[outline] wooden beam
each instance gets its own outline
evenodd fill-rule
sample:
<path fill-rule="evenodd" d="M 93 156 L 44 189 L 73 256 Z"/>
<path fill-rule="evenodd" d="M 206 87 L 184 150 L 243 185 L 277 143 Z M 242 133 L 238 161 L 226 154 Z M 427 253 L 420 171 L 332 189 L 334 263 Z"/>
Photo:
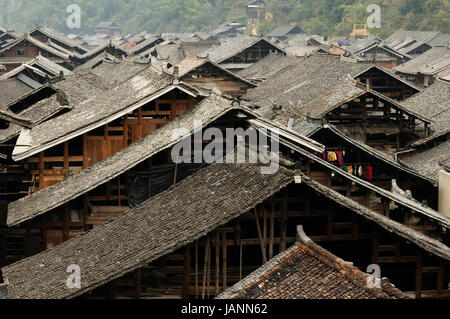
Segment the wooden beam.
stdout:
<path fill-rule="evenodd" d="M 266 253 L 264 244 L 263 243 L 263 237 L 259 221 L 258 212 L 256 208 L 254 208 L 254 212 L 256 225 L 258 234 L 258 237 L 262 254 L 263 263 L 266 263 L 267 261 Z"/>
<path fill-rule="evenodd" d="M 219 295 L 220 287 L 220 248 L 219 244 L 220 240 L 220 233 L 218 232 L 216 232 L 215 237 L 215 252 L 216 256 L 215 261 L 215 271 L 216 291 L 216 296 Z"/>
<path fill-rule="evenodd" d="M 416 295 L 416 299 L 420 299 L 421 297 L 422 286 L 423 274 L 422 255 L 420 251 L 417 252 L 416 269 L 416 286 L 415 284 L 416 290 L 415 288 Z"/>
<path fill-rule="evenodd" d="M 207 269 L 209 261 L 210 242 L 210 238 L 208 237 L 206 241 L 206 245 L 204 253 L 203 275 L 202 288 L 202 293 L 201 298 L 204 299 L 205 299 L 205 294 L 207 279 Z"/>
<path fill-rule="evenodd" d="M 142 294 L 141 286 L 142 282 L 142 274 L 141 269 L 137 269 L 135 272 L 135 281 L 134 285 L 135 291 L 135 297 L 136 299 L 140 299 Z"/>
<path fill-rule="evenodd" d="M 182 299 L 188 299 L 189 297 L 190 274 L 191 270 L 190 268 L 191 256 L 191 248 L 189 244 L 185 249 L 184 260 L 184 281 L 182 291 Z"/>
<path fill-rule="evenodd" d="M 223 231 L 222 234 L 223 238 L 222 239 L 223 245 L 222 249 L 223 257 L 223 290 L 225 291 L 227 288 L 227 238 L 226 231 Z"/>
<path fill-rule="evenodd" d="M 269 259 L 272 259 L 273 257 L 274 236 L 275 218 L 275 202 L 272 198 L 272 205 L 270 221 L 270 228 L 269 251 Z"/>
<path fill-rule="evenodd" d="M 280 252 L 285 251 L 286 249 L 287 226 L 287 212 L 288 204 L 287 197 L 288 199 L 288 194 L 287 190 L 285 190 L 283 195 L 282 210 L 282 215 L 280 223 L 280 241 L 281 239 L 280 246 Z"/>

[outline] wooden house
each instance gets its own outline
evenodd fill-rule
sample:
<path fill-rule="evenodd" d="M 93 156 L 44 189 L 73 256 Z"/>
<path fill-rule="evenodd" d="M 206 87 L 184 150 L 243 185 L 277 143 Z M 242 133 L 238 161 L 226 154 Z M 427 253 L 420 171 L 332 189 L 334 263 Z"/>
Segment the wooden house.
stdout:
<path fill-rule="evenodd" d="M 268 32 L 267 37 L 270 39 L 274 39 L 282 41 L 284 41 L 290 37 L 298 35 L 302 35 L 306 33 L 299 27 L 295 25 L 282 25 L 277 27 L 269 33 Z"/>
<path fill-rule="evenodd" d="M 218 295 L 278 254 L 283 252 L 298 239 L 296 226 L 302 224 L 312 239 L 361 269 L 372 263 L 382 264 L 383 275 L 389 277 L 396 287 L 414 297 L 444 297 L 448 295 L 446 273 L 450 257 L 447 246 L 430 236 L 443 235 L 441 227 L 450 227 L 450 222 L 436 212 L 396 193 L 382 190 L 328 163 L 315 154 L 324 149 L 320 144 L 258 117 L 249 110 L 235 105 L 229 100 L 213 95 L 165 126 L 99 163 L 50 187 L 9 205 L 8 222 L 10 226 L 32 220 L 29 234 L 34 234 L 33 229 L 54 231 L 53 216 L 59 216 L 66 220 L 62 232 L 67 234 L 74 225 L 71 217 L 74 210 L 92 209 L 81 203 L 97 192 L 104 192 L 102 185 L 125 177 L 124 173 L 134 167 L 145 176 L 144 168 L 149 169 L 148 159 L 152 158 L 155 170 L 162 169 L 156 163 L 166 163 L 168 157 L 157 155 L 170 153 L 171 148 L 186 136 L 170 141 L 167 137 L 172 127 L 186 127 L 191 135 L 197 132 L 192 120 L 201 118 L 208 127 L 251 127 L 258 131 L 280 129 L 281 152 L 284 159 L 276 174 L 261 175 L 261 164 L 214 164 L 203 168 L 180 182 L 175 176 L 172 183 L 176 185 L 157 195 L 152 195 L 140 205 L 130 209 L 123 205 L 124 213 L 105 224 L 40 254 L 2 268 L 5 283 L 1 289 L 5 298 L 58 298 L 89 297 L 88 293 L 112 297 L 125 293 L 134 297 L 167 296 L 210 298 Z M 65 276 L 66 265 L 77 264 L 88 274 L 81 289 L 70 289 L 53 284 Z M 103 216 L 95 208 L 89 217 L 99 222 Z M 419 222 L 409 217 L 412 210 L 419 218 Z M 170 170 L 176 175 L 178 165 L 171 165 Z M 120 207 L 117 196 L 110 202 Z M 45 263 L 46 267 L 32 267 L 36 263 Z M 100 259 L 98 249 L 102 251 Z"/>
<path fill-rule="evenodd" d="M 121 32 L 121 28 L 115 23 L 111 21 L 105 21 L 101 22 L 94 27 L 94 32 L 95 30 L 96 34 L 100 34 L 113 35 Z"/>
<path fill-rule="evenodd" d="M 271 52 L 285 53 L 282 49 L 273 44 L 269 41 L 260 37 L 249 37 L 243 36 L 222 41 L 220 46 L 214 47 L 202 53 L 199 57 L 206 57 L 211 61 L 231 71 L 239 71 L 244 69 L 263 58 Z"/>
<path fill-rule="evenodd" d="M 187 57 L 173 68 L 174 75 L 179 77 L 182 82 L 193 86 L 211 90 L 216 89 L 222 93 L 237 97 L 245 94 L 248 88 L 252 88 L 256 86 L 249 81 L 204 58 L 199 58 Z M 175 75 L 177 71 L 179 75 Z"/>
<path fill-rule="evenodd" d="M 10 71 L 35 58 L 39 55 L 43 56 L 57 64 L 58 64 L 64 67 L 70 67 L 70 55 L 51 47 L 48 45 L 39 41 L 28 35 L 25 35 L 20 38 L 0 48 L 0 64 L 6 65 L 6 70 L 3 74 Z"/>

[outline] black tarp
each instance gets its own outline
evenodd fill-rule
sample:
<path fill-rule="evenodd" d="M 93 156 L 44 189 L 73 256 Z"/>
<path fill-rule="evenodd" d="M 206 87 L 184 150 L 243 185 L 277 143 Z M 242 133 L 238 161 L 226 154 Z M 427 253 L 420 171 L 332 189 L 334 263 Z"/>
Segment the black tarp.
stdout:
<path fill-rule="evenodd" d="M 127 185 L 129 206 L 132 208 L 137 206 L 149 199 L 149 193 L 151 193 L 151 198 L 162 192 L 170 188 L 174 183 L 174 178 L 175 170 L 177 170 L 177 183 L 178 183 L 193 173 L 197 169 L 201 167 L 201 165 L 189 164 L 179 164 L 176 168 L 175 164 L 169 164 L 152 168 L 150 171 L 130 171 L 127 175 Z"/>

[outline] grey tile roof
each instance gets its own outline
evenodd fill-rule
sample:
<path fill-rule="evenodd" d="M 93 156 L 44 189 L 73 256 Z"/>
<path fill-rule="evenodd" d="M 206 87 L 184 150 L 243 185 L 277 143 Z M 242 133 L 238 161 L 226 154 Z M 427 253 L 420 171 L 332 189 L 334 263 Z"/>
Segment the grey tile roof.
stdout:
<path fill-rule="evenodd" d="M 151 66 L 149 63 L 140 63 L 131 61 L 127 61 L 122 59 L 122 60 L 107 61 L 103 61 L 100 65 L 96 67 L 92 70 L 93 74 L 98 76 L 111 86 L 115 86 L 129 79 L 143 71 Z"/>
<path fill-rule="evenodd" d="M 450 66 L 450 49 L 446 48 L 435 47 L 431 49 L 419 56 L 403 64 L 399 65 L 393 69 L 394 71 L 406 74 L 428 74 L 433 75 L 438 73 L 446 68 Z"/>
<path fill-rule="evenodd" d="M 58 298 L 70 298 L 78 296 L 134 270 L 139 268 L 206 235 L 213 230 L 247 212 L 289 184 L 293 181 L 293 171 L 282 168 L 275 175 L 262 175 L 257 164 L 214 164 L 189 177 L 177 185 L 113 220 L 91 231 L 57 246 L 47 251 L 1 269 L 4 281 L 8 283 L 2 296 L 7 299 L 29 298 L 33 299 Z M 70 289 L 66 288 L 67 267 L 72 264 L 79 265 L 82 272 L 81 289 Z"/>
<path fill-rule="evenodd" d="M 287 25 L 281 25 L 277 27 L 269 33 L 268 32 L 267 37 L 283 37 L 294 30 L 298 31 L 300 33 L 304 33 L 302 29 L 297 26 Z"/>
<path fill-rule="evenodd" d="M 0 109 L 6 109 L 7 105 L 13 102 L 22 96 L 27 94 L 34 90 L 33 88 L 27 85 L 21 81 L 15 78 L 10 78 L 12 79 L 8 79 L 0 81 L 0 97 L 1 95 L 0 104 Z"/>
<path fill-rule="evenodd" d="M 450 130 L 450 83 L 438 79 L 435 83 L 426 89 L 419 93 L 400 103 L 405 107 L 405 108 L 413 112 L 424 115 L 433 120 L 433 122 L 430 127 L 434 135 L 439 135 L 439 134 Z"/>
<path fill-rule="evenodd" d="M 280 72 L 284 69 L 296 64 L 299 60 L 299 58 L 292 56 L 285 55 L 280 53 L 271 53 L 262 59 L 247 68 L 243 70 L 238 72 L 239 75 L 245 78 L 253 80 L 265 80 L 274 76 Z"/>
<path fill-rule="evenodd" d="M 85 52 L 87 51 L 79 42 L 71 39 L 49 26 L 45 25 L 42 25 L 38 26 L 32 31 L 29 33 L 31 34 L 36 31 L 38 31 L 48 36 L 48 37 L 58 41 L 68 46 L 73 48 L 77 48 L 82 51 Z"/>
<path fill-rule="evenodd" d="M 177 143 L 180 139 L 172 140 L 172 134 L 175 128 L 182 127 L 193 130 L 194 120 L 202 119 L 204 125 L 206 125 L 233 109 L 232 101 L 218 96 L 213 95 L 157 130 L 119 152 L 83 171 L 66 179 L 55 185 L 40 191 L 32 194 L 30 197 L 24 198 L 10 204 L 8 211 L 8 225 L 17 224 L 53 209 L 106 182 L 116 177 L 139 163 L 164 149 L 168 148 Z M 40 205 L 36 206 L 37 201 Z"/>
<path fill-rule="evenodd" d="M 140 52 L 145 50 L 147 47 L 151 47 L 154 46 L 159 43 L 163 42 L 164 40 L 158 36 L 150 36 L 150 37 L 141 42 L 128 50 L 127 51 L 129 55 L 133 55 Z"/>
<path fill-rule="evenodd" d="M 450 34 L 446 34 L 440 33 L 440 34 L 428 42 L 426 43 L 434 47 L 446 47 L 450 46 Z"/>
<path fill-rule="evenodd" d="M 155 48 L 157 52 L 157 55 L 158 59 L 163 60 L 168 60 L 172 65 L 176 65 L 180 63 L 185 57 L 185 55 L 180 45 L 176 44 L 168 44 L 166 45 L 157 45 Z"/>
<path fill-rule="evenodd" d="M 407 38 L 411 38 L 423 43 L 427 43 L 439 35 L 441 33 L 438 31 L 413 31 L 399 30 L 385 40 L 388 43 L 398 43 L 399 41 L 403 41 L 407 39 Z"/>
<path fill-rule="evenodd" d="M 273 113 L 272 105 L 276 105 L 287 109 L 291 104 L 294 107 L 300 107 L 321 95 L 324 91 L 328 90 L 344 79 L 349 75 L 352 77 L 358 75 L 373 65 L 372 63 L 358 63 L 341 60 L 338 56 L 316 54 L 311 56 L 299 59 L 296 64 L 284 69 L 257 87 L 248 91 L 248 93 L 243 97 L 261 108 L 258 112 L 267 117 L 271 118 Z"/>
<path fill-rule="evenodd" d="M 431 120 L 422 113 L 417 112 L 405 107 L 397 101 L 391 99 L 371 89 L 369 89 L 364 85 L 352 79 L 345 79 L 330 89 L 325 91 L 316 98 L 299 108 L 299 110 L 303 115 L 307 115 L 317 119 L 322 118 L 328 113 L 339 106 L 365 94 L 371 96 L 375 96 L 384 102 L 387 102 L 394 106 L 394 108 L 402 110 L 407 114 L 411 115 L 427 123 L 431 123 Z"/>
<path fill-rule="evenodd" d="M 43 76 L 46 74 L 50 76 L 50 77 L 59 76 L 61 72 L 65 75 L 70 75 L 73 73 L 67 69 L 40 55 L 37 56 L 37 57 L 26 63 L 22 64 L 22 66 L 16 68 L 5 74 L 0 77 L 0 81 L 5 80 L 14 76 L 21 72 L 27 68 L 38 73 L 41 73 L 42 68 L 45 72 Z"/>
<path fill-rule="evenodd" d="M 220 63 L 235 55 L 252 46 L 260 41 L 265 41 L 273 45 L 275 45 L 271 42 L 260 37 L 244 36 L 239 36 L 234 38 L 230 38 L 222 41 L 220 46 L 215 46 L 208 50 L 204 51 L 201 55 L 201 57 L 208 57 L 212 61 L 216 63 Z"/>
<path fill-rule="evenodd" d="M 146 99 L 168 87 L 173 79 L 170 75 L 163 74 L 152 67 L 150 67 L 132 78 L 110 89 L 100 93 L 88 100 L 80 103 L 71 111 L 65 114 L 36 126 L 29 131 L 22 132 L 19 138 L 21 145 L 31 145 L 28 147 L 16 147 L 13 153 L 13 158 L 17 159 L 21 158 L 25 158 L 45 149 L 60 141 L 68 136 L 75 137 L 82 133 L 83 130 L 88 130 L 103 125 L 101 120 L 106 120 L 128 110 L 138 103 Z"/>
<path fill-rule="evenodd" d="M 43 50 L 48 52 L 55 56 L 64 60 L 68 60 L 70 56 L 69 55 L 51 47 L 50 46 L 35 39 L 26 33 L 25 35 L 12 42 L 5 46 L 0 49 L 0 53 L 5 51 L 15 46 L 24 41 L 26 41 L 38 47 Z"/>
<path fill-rule="evenodd" d="M 418 152 L 411 155 L 406 158 L 399 160 L 402 164 L 437 182 L 439 181 L 439 172 L 444 166 L 440 164 L 450 161 L 450 140 L 445 142 L 425 151 Z"/>
<path fill-rule="evenodd" d="M 72 75 L 59 80 L 50 85 L 53 90 L 62 92 L 69 105 L 61 105 L 56 94 L 41 100 L 30 106 L 18 114 L 33 121 L 33 127 L 43 122 L 63 110 L 71 109 L 77 106 L 81 103 L 99 94 L 107 89 L 106 82 L 99 77 L 89 72 L 77 72 Z M 23 127 L 16 125 L 11 125 L 7 130 L 0 130 L 0 142 L 7 140 L 20 134 Z M 27 98 L 30 94 L 40 94 L 41 91 L 48 89 L 48 85 L 44 85 L 36 90 L 29 90 L 26 94 L 22 94 L 11 102 L 19 103 L 23 99 Z"/>

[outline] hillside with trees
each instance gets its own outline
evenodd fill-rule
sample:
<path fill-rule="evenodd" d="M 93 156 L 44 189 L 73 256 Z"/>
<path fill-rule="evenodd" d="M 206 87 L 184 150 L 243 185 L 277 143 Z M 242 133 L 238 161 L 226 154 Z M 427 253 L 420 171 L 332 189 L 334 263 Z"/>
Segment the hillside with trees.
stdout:
<path fill-rule="evenodd" d="M 54 27 L 63 32 L 78 33 L 92 33 L 92 27 L 101 21 L 114 21 L 126 32 L 134 33 L 145 30 L 153 33 L 209 31 L 226 20 L 235 20 L 245 24 L 246 20 L 244 4 L 249 0 L 83 0 L 0 0 L 0 25 L 9 29 L 26 30 L 32 29 L 36 24 L 46 24 Z M 368 5 L 373 3 L 381 6 L 382 28 L 370 31 L 381 36 L 387 36 L 398 29 L 419 30 L 439 30 L 450 34 L 450 0 L 265 0 L 271 19 L 262 16 L 260 32 L 266 33 L 279 24 L 295 23 L 300 26 L 309 34 L 336 35 L 346 35 L 350 33 L 354 23 L 365 23 L 369 14 L 366 10 Z M 78 4 L 81 9 L 81 29 L 67 29 L 66 20 L 69 15 L 66 10 L 69 4 Z"/>

